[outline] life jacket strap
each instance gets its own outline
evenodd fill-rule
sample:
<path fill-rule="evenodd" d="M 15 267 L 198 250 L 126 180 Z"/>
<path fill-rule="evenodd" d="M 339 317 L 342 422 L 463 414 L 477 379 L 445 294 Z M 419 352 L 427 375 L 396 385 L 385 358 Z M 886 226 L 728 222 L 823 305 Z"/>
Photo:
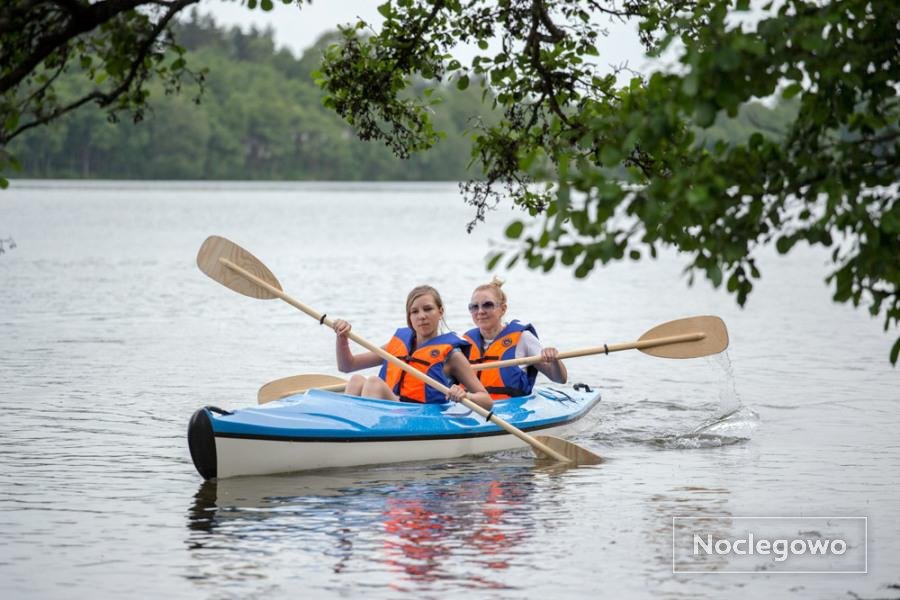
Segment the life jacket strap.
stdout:
<path fill-rule="evenodd" d="M 404 357 L 399 358 L 408 364 L 416 363 L 423 365 L 430 366 L 431 363 L 413 356 L 412 355 L 408 355 Z"/>
<path fill-rule="evenodd" d="M 486 389 L 490 394 L 502 394 L 507 395 L 511 397 L 518 396 L 524 396 L 525 394 L 523 390 L 515 388 L 503 386 L 487 386 Z"/>
<path fill-rule="evenodd" d="M 402 402 L 421 404 L 425 403 L 424 402 L 417 399 L 405 396 L 399 396 L 398 399 Z"/>

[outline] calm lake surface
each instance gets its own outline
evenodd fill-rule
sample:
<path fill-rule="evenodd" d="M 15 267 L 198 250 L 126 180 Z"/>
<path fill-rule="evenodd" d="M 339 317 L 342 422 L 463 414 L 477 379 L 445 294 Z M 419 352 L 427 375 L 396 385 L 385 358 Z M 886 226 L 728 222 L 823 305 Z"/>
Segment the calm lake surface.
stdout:
<path fill-rule="evenodd" d="M 334 335 L 282 301 L 251 300 L 210 281 L 195 265 L 196 252 L 209 234 L 225 235 L 254 253 L 275 273 L 287 293 L 331 317 L 348 318 L 359 334 L 380 344 L 403 322 L 406 291 L 425 281 L 442 291 L 452 329 L 470 327 L 466 306 L 471 288 L 490 279 L 483 261 L 514 213 L 496 212 L 470 236 L 464 229 L 472 214 L 452 184 L 286 184 L 15 181 L 0 197 L 0 238 L 13 237 L 17 246 L 0 256 L 0 407 L 4 416 L 0 445 L 0 598 L 162 597 L 173 598 L 702 598 L 896 598 L 900 592 L 900 373 L 887 362 L 892 339 L 865 310 L 833 304 L 824 282 L 827 254 L 802 248 L 787 257 L 761 256 L 762 278 L 745 309 L 703 281 L 687 287 L 678 255 L 612 265 L 580 281 L 564 270 L 545 275 L 518 268 L 505 274 L 511 316 L 533 322 L 545 342 L 564 350 L 635 340 L 658 323 L 696 314 L 719 314 L 727 323 L 732 341 L 726 355 L 678 362 L 631 351 L 568 361 L 570 380 L 601 388 L 604 398 L 578 442 L 609 458 L 604 465 L 562 471 L 536 467 L 527 450 L 452 461 L 203 482 L 187 453 L 186 426 L 192 411 L 208 403 L 231 409 L 255 403 L 257 389 L 270 380 L 301 373 L 334 373 Z M 868 518 L 868 574 L 672 574 L 672 517 L 699 516 L 864 516 Z"/>

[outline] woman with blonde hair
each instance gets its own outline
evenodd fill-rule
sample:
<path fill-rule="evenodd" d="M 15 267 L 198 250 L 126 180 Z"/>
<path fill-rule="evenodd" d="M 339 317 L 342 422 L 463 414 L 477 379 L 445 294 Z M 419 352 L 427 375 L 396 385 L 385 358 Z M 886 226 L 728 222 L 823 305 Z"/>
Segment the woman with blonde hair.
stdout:
<path fill-rule="evenodd" d="M 463 398 L 468 390 L 470 399 L 490 411 L 493 401 L 473 371 L 467 357 L 469 343 L 454 332 L 439 333 L 444 313 L 443 303 L 439 293 L 433 287 L 424 285 L 415 287 L 408 295 L 406 304 L 407 326 L 399 328 L 384 349 L 391 354 L 450 388 L 450 394 L 446 396 L 373 352 L 366 352 L 355 355 L 350 352 L 348 335 L 352 326 L 346 321 L 337 318 L 332 325 L 337 335 L 336 342 L 337 366 L 341 372 L 350 372 L 381 365 L 380 375 L 368 377 L 358 374 L 351 377 L 346 388 L 347 394 L 387 400 L 427 403 L 444 402 L 449 399 L 457 401 Z"/>
<path fill-rule="evenodd" d="M 491 282 L 475 288 L 468 307 L 474 323 L 477 327 L 470 330 L 463 336 L 470 344 L 468 357 L 472 365 L 540 355 L 543 361 L 523 369 L 515 365 L 498 368 L 488 368 L 477 372 L 478 378 L 494 400 L 530 394 L 539 371 L 556 383 L 565 383 L 567 379 L 567 369 L 559 358 L 557 349 L 552 347 L 543 348 L 532 325 L 514 320 L 507 323 L 504 319 L 507 308 L 507 297 L 502 289 L 503 281 L 495 276 Z"/>

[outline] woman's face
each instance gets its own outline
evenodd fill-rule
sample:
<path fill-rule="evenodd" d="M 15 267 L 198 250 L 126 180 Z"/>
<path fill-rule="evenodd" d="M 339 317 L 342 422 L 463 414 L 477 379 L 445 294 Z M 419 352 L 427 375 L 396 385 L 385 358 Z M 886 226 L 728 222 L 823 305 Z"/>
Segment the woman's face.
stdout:
<path fill-rule="evenodd" d="M 474 292 L 471 298 L 469 306 L 470 314 L 475 325 L 484 333 L 496 333 L 501 324 L 501 320 L 505 312 L 506 307 L 501 304 L 499 299 L 495 293 L 488 289 L 482 289 Z"/>
<path fill-rule="evenodd" d="M 408 317 L 416 334 L 419 339 L 429 339 L 436 336 L 439 328 L 439 324 L 444 312 L 442 308 L 439 308 L 433 295 L 426 293 L 416 298 L 412 303 Z"/>

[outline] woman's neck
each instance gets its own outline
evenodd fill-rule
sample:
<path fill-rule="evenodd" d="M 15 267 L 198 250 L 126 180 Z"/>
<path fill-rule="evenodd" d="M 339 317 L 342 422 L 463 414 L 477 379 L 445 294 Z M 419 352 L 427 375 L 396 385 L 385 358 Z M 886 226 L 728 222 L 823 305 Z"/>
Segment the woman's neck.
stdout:
<path fill-rule="evenodd" d="M 504 327 L 504 323 L 500 322 L 493 330 L 482 329 L 481 334 L 484 339 L 495 339 L 498 334 L 502 331 Z"/>
<path fill-rule="evenodd" d="M 425 336 L 414 330 L 414 346 L 418 347 L 424 344 L 437 337 L 437 331 L 433 332 L 429 335 Z"/>

